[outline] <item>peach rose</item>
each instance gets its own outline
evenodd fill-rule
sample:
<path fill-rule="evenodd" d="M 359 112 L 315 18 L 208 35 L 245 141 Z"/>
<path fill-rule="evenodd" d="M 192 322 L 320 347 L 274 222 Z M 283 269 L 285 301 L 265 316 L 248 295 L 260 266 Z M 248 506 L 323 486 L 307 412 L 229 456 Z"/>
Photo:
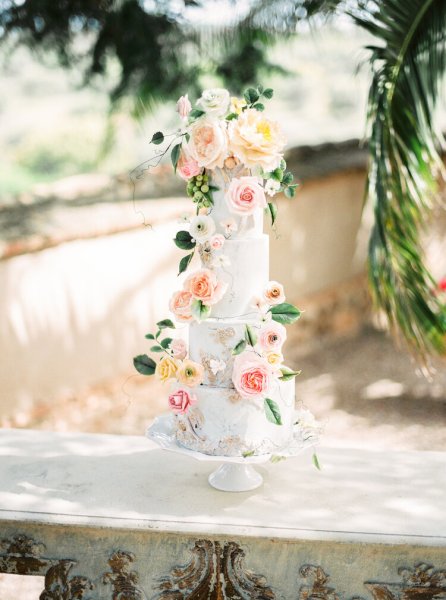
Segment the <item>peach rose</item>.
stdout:
<path fill-rule="evenodd" d="M 191 157 L 182 149 L 180 155 L 177 165 L 177 172 L 180 177 L 186 181 L 202 173 L 203 168 L 199 166 L 197 162 Z"/>
<path fill-rule="evenodd" d="M 258 336 L 258 342 L 262 350 L 266 352 L 279 352 L 286 339 L 286 330 L 283 325 L 274 321 L 270 321 L 262 326 Z"/>
<path fill-rule="evenodd" d="M 227 133 L 225 123 L 212 118 L 203 117 L 192 123 L 189 129 L 190 139 L 187 147 L 190 155 L 200 167 L 204 167 L 208 169 L 213 169 L 217 167 L 223 167 L 225 159 L 228 153 L 227 146 L 228 146 Z"/>
<path fill-rule="evenodd" d="M 266 171 L 270 171 L 277 168 L 282 158 L 282 153 L 286 140 L 277 122 L 265 118 L 262 113 L 254 109 L 246 109 L 238 118 L 231 121 L 229 128 L 229 150 L 233 154 L 245 165 L 250 168 L 258 166 L 262 167 Z"/>
<path fill-rule="evenodd" d="M 194 387 L 202 383 L 204 375 L 204 369 L 202 365 L 195 362 L 191 360 L 184 360 L 179 369 L 177 375 L 179 381 L 185 385 L 190 387 Z"/>
<path fill-rule="evenodd" d="M 188 116 L 192 108 L 191 104 L 188 98 L 188 94 L 184 95 L 186 96 L 181 96 L 177 102 L 176 107 L 177 111 L 182 119 L 186 119 Z"/>
<path fill-rule="evenodd" d="M 201 301 L 205 305 L 212 306 L 221 300 L 227 288 L 227 284 L 219 281 L 215 273 L 208 269 L 201 269 L 187 277 L 184 283 L 184 287 L 191 295 L 194 298 Z"/>
<path fill-rule="evenodd" d="M 265 300 L 271 305 L 276 305 L 285 302 L 285 295 L 283 286 L 279 283 L 275 281 L 270 281 L 267 285 L 263 293 Z"/>
<path fill-rule="evenodd" d="M 186 357 L 187 353 L 187 346 L 184 340 L 176 338 L 170 342 L 169 347 L 172 355 L 175 359 L 182 360 Z"/>
<path fill-rule="evenodd" d="M 181 322 L 187 322 L 193 319 L 191 311 L 191 306 L 193 298 L 191 293 L 185 290 L 181 290 L 174 293 L 170 300 L 169 305 L 169 309 L 174 315 L 176 319 Z"/>
<path fill-rule="evenodd" d="M 182 414 L 186 413 L 190 406 L 197 402 L 196 396 L 183 389 L 179 389 L 171 394 L 168 399 L 169 405 L 174 412 Z"/>
<path fill-rule="evenodd" d="M 176 361 L 172 358 L 168 356 L 164 356 L 157 365 L 155 370 L 155 374 L 163 383 L 171 379 L 175 379 L 178 368 Z"/>
<path fill-rule="evenodd" d="M 217 250 L 221 249 L 223 247 L 225 240 L 224 236 L 221 234 L 215 234 L 211 239 L 210 241 L 210 245 L 212 249 Z"/>
<path fill-rule="evenodd" d="M 256 177 L 248 176 L 237 178 L 232 178 L 225 195 L 225 201 L 231 213 L 245 216 L 252 215 L 257 209 L 266 207 L 266 200 L 264 190 Z"/>
<path fill-rule="evenodd" d="M 242 398 L 248 399 L 263 398 L 267 397 L 272 381 L 274 374 L 271 366 L 268 361 L 253 352 L 244 352 L 235 357 L 234 361 L 232 379 L 234 386 Z"/>

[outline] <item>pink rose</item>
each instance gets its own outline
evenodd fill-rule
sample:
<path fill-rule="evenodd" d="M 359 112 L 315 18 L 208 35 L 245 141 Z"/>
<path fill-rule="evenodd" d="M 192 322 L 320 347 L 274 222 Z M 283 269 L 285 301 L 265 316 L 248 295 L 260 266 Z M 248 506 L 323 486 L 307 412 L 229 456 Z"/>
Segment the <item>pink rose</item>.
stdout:
<path fill-rule="evenodd" d="M 221 234 L 216 234 L 211 238 L 210 242 L 211 248 L 215 250 L 218 250 L 222 248 L 224 244 L 225 240 L 224 236 Z"/>
<path fill-rule="evenodd" d="M 184 340 L 177 338 L 170 341 L 169 348 L 173 357 L 179 360 L 183 360 L 187 354 L 187 346 Z"/>
<path fill-rule="evenodd" d="M 229 186 L 225 195 L 225 199 L 230 212 L 240 215 L 252 215 L 259 208 L 265 208 L 267 204 L 263 187 L 259 183 L 257 177 L 248 176 L 238 178 L 233 178 Z"/>
<path fill-rule="evenodd" d="M 279 283 L 275 281 L 270 281 L 267 285 L 264 291 L 264 296 L 267 302 L 271 305 L 276 305 L 285 302 L 285 295 L 283 286 Z"/>
<path fill-rule="evenodd" d="M 182 149 L 180 155 L 177 165 L 177 172 L 181 178 L 187 181 L 193 177 L 202 173 L 203 168 L 199 166 L 197 162 L 192 158 Z"/>
<path fill-rule="evenodd" d="M 197 402 L 196 396 L 183 389 L 179 389 L 170 395 L 168 399 L 169 405 L 174 412 L 182 414 L 186 413 L 189 407 Z"/>
<path fill-rule="evenodd" d="M 193 298 L 191 293 L 187 291 L 183 290 L 174 293 L 170 300 L 169 305 L 169 309 L 174 315 L 177 320 L 181 322 L 187 322 L 192 320 L 191 306 Z"/>
<path fill-rule="evenodd" d="M 274 321 L 270 321 L 262 326 L 258 336 L 258 342 L 262 350 L 266 352 L 275 351 L 280 351 L 281 348 L 286 339 L 286 330 L 283 325 Z"/>
<path fill-rule="evenodd" d="M 192 108 L 191 104 L 188 98 L 188 94 L 184 95 L 186 96 L 181 96 L 177 102 L 176 108 L 181 118 L 186 119 L 190 112 Z"/>
<path fill-rule="evenodd" d="M 190 139 L 187 147 L 190 154 L 200 167 L 204 167 L 211 170 L 217 167 L 223 167 L 225 158 L 227 157 L 227 147 L 228 141 L 227 136 L 227 132 L 225 123 L 213 118 L 203 117 L 196 120 L 189 128 Z"/>
<path fill-rule="evenodd" d="M 212 306 L 221 300 L 227 288 L 227 284 L 219 281 L 215 273 L 208 269 L 202 269 L 188 276 L 184 283 L 184 287 L 191 295 L 194 298 L 201 301 L 204 305 Z"/>
<path fill-rule="evenodd" d="M 234 385 L 241 397 L 246 399 L 255 398 L 263 398 L 267 397 L 274 375 L 274 371 L 268 361 L 253 352 L 248 351 L 240 354 L 235 357 L 234 361 L 232 379 Z"/>

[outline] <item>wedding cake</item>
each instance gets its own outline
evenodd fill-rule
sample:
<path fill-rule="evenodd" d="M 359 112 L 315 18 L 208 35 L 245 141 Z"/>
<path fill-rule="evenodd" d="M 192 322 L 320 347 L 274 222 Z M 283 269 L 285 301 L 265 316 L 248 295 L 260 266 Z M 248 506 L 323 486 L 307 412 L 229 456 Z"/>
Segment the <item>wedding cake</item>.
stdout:
<path fill-rule="evenodd" d="M 277 210 L 273 195 L 280 193 L 293 198 L 296 187 L 283 159 L 284 137 L 277 123 L 265 117 L 263 101 L 272 97 L 274 91 L 260 87 L 247 90 L 242 98 L 231 98 L 227 90 L 219 89 L 205 90 L 193 109 L 187 96 L 181 97 L 176 106 L 183 125 L 176 133 L 168 136 L 158 131 L 150 142 L 159 145 L 167 142 L 174 169 L 186 182 L 188 196 L 192 199 L 195 212 L 184 219 L 184 227 L 179 230 L 174 241 L 178 248 L 188 253 L 180 259 L 179 271 L 183 287 L 174 293 L 168 305 L 175 321 L 166 319 L 157 323 L 157 331 L 146 335 L 151 342 L 152 357 L 142 354 L 134 358 L 135 368 L 144 375 L 154 375 L 169 385 L 166 394 L 173 417 L 177 443 L 189 449 L 217 456 L 247 456 L 276 453 L 289 444 L 293 433 L 295 403 L 294 378 L 298 373 L 285 366 L 281 348 L 286 339 L 286 326 L 300 317 L 299 310 L 287 302 L 282 284 L 269 280 L 269 238 L 263 231 L 264 216 L 268 215 L 274 226 Z M 182 333 L 173 337 L 172 330 Z"/>

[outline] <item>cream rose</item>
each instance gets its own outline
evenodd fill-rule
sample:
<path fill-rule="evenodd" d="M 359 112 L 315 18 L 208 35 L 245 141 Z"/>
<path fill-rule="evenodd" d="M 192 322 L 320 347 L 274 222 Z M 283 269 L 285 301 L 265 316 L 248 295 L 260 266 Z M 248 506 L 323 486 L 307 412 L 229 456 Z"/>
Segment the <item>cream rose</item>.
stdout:
<path fill-rule="evenodd" d="M 179 389 L 171 394 L 168 399 L 169 405 L 174 412 L 182 414 L 186 413 L 190 406 L 197 402 L 196 396 L 183 389 Z"/>
<path fill-rule="evenodd" d="M 277 123 L 264 117 L 262 113 L 254 109 L 246 109 L 238 118 L 231 121 L 229 128 L 229 150 L 233 154 L 247 167 L 252 168 L 259 166 L 266 171 L 270 171 L 276 168 L 279 164 L 282 158 L 282 154 L 286 141 L 284 136 Z"/>
<path fill-rule="evenodd" d="M 181 383 L 190 387 L 194 387 L 202 383 L 204 375 L 204 369 L 202 365 L 191 360 L 184 360 L 178 370 L 177 375 L 178 379 Z"/>
<path fill-rule="evenodd" d="M 214 233 L 216 228 L 214 220 L 210 216 L 204 215 L 199 215 L 191 219 L 190 228 L 190 234 L 197 242 L 202 243 L 210 239 Z"/>
<path fill-rule="evenodd" d="M 197 106 L 208 114 L 213 115 L 217 117 L 221 117 L 227 114 L 229 108 L 230 100 L 229 92 L 225 89 L 219 88 L 204 90 L 201 97 L 196 102 Z"/>
<path fill-rule="evenodd" d="M 223 167 L 225 159 L 228 153 L 228 143 L 226 127 L 225 123 L 209 117 L 203 117 L 192 123 L 189 129 L 190 139 L 187 147 L 190 155 L 200 167 L 204 167 L 211 170 L 217 167 Z"/>
<path fill-rule="evenodd" d="M 279 352 L 286 339 L 286 330 L 283 325 L 274 321 L 270 321 L 262 326 L 258 336 L 258 343 L 264 352 Z"/>
<path fill-rule="evenodd" d="M 225 200 L 229 210 L 234 214 L 245 216 L 253 215 L 258 208 L 262 209 L 266 207 L 266 200 L 263 188 L 256 177 L 248 176 L 237 178 L 233 178 L 231 181 L 225 194 Z"/>
<path fill-rule="evenodd" d="M 157 365 L 155 370 L 155 374 L 163 383 L 171 379 L 175 379 L 178 368 L 176 361 L 172 357 L 164 356 Z"/>
<path fill-rule="evenodd" d="M 193 177 L 199 175 L 203 172 L 203 168 L 198 165 L 197 161 L 190 156 L 184 149 L 181 149 L 180 156 L 177 165 L 177 172 L 181 178 L 187 181 Z"/>
<path fill-rule="evenodd" d="M 276 305 L 285 302 L 285 295 L 283 285 L 275 281 L 270 281 L 267 285 L 263 293 L 265 300 L 271 305 Z"/>
<path fill-rule="evenodd" d="M 215 273 L 208 269 L 202 269 L 188 276 L 184 283 L 184 287 L 191 295 L 194 298 L 201 301 L 205 305 L 212 306 L 221 300 L 227 288 L 227 284 L 219 281 Z"/>
<path fill-rule="evenodd" d="M 253 352 L 245 352 L 236 356 L 234 360 L 232 379 L 234 386 L 242 398 L 248 399 L 263 398 L 267 397 L 273 379 L 274 373 L 272 368 L 268 361 Z"/>
<path fill-rule="evenodd" d="M 171 341 L 169 345 L 169 349 L 171 352 L 173 357 L 178 360 L 182 360 L 186 357 L 187 353 L 187 346 L 184 340 L 176 338 Z"/>
<path fill-rule="evenodd" d="M 181 322 L 187 322 L 193 319 L 191 311 L 191 306 L 193 298 L 191 292 L 183 290 L 174 293 L 170 300 L 169 305 L 169 309 L 174 315 L 176 319 Z"/>

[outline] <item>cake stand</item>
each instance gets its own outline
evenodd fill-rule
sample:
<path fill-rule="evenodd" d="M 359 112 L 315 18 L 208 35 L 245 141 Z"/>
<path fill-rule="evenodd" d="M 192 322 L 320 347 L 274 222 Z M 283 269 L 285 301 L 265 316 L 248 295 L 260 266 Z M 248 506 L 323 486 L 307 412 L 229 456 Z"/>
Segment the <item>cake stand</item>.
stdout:
<path fill-rule="evenodd" d="M 153 423 L 146 431 L 146 436 L 162 448 L 169 451 L 188 456 L 201 461 L 223 463 L 209 475 L 208 481 L 211 486 L 221 491 L 234 492 L 241 492 L 248 491 L 258 488 L 263 482 L 263 477 L 253 466 L 271 461 L 276 462 L 284 458 L 295 457 L 307 448 L 315 446 L 318 442 L 318 428 L 313 425 L 307 426 L 299 424 L 299 411 L 296 411 L 296 423 L 293 430 L 293 436 L 289 444 L 276 453 L 272 453 L 246 457 L 240 456 L 215 456 L 188 449 L 178 444 L 175 437 L 174 418 L 172 414 L 163 415 L 156 418 Z"/>

